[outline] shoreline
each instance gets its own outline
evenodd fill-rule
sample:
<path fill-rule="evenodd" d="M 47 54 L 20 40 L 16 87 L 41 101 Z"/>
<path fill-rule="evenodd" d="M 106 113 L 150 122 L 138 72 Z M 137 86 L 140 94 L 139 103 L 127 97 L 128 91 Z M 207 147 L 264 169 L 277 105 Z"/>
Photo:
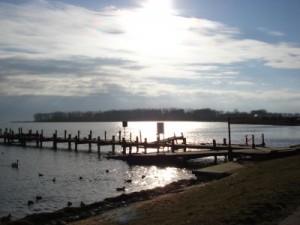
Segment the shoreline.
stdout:
<path fill-rule="evenodd" d="M 235 196 L 238 200 L 237 205 L 242 203 L 238 201 L 246 201 L 241 205 L 247 209 L 239 209 L 243 215 L 238 221 L 248 221 L 248 217 L 255 221 L 264 219 L 264 210 L 268 214 L 273 214 L 267 216 L 269 220 L 275 219 L 279 222 L 291 214 L 300 204 L 300 185 L 299 154 L 292 156 L 260 161 L 240 161 L 246 166 L 233 175 L 226 176 L 225 178 L 219 179 L 215 177 L 203 180 L 193 179 L 176 181 L 165 186 L 126 194 L 126 193 L 81 207 L 67 207 L 51 213 L 43 213 L 33 214 L 6 224 L 15 225 L 30 225 L 65 224 L 70 223 L 75 225 L 90 224 L 90 220 L 109 214 L 111 217 L 115 217 L 114 212 L 134 209 L 137 205 L 142 208 L 152 204 L 162 207 L 167 207 L 155 202 L 162 198 L 169 198 L 171 193 L 173 198 L 180 198 L 192 190 L 201 195 L 204 200 L 201 204 L 206 204 L 206 195 L 216 196 L 213 201 L 219 201 L 218 196 L 222 196 L 223 192 L 228 192 L 227 188 L 234 189 L 228 195 L 239 193 L 245 195 L 242 200 Z M 184 199 L 185 202 L 180 203 L 181 205 L 187 205 L 185 210 L 191 207 L 199 207 L 194 205 L 197 200 L 193 197 L 189 200 Z M 224 202 L 211 206 L 214 212 L 219 212 L 218 207 Z M 106 221 L 102 224 L 120 224 L 110 221 Z M 263 184 L 270 179 L 274 179 L 271 183 Z M 226 217 L 227 224 L 240 224 L 238 223 L 231 223 Z M 228 204 L 230 205 L 235 204 L 236 199 L 231 199 L 233 203 Z M 200 213 L 205 213 L 206 208 L 202 208 Z M 236 217 L 239 212 L 232 212 Z M 204 189 L 209 189 L 208 194 L 207 195 Z M 270 201 L 275 198 L 274 204 Z M 262 198 L 262 199 L 257 200 L 254 198 Z M 251 196 L 247 198 L 247 193 Z M 212 205 L 208 201 L 207 205 Z M 228 208 L 220 207 L 224 210 Z M 254 225 L 260 223 L 250 223 Z M 259 182 L 263 183 L 261 187 Z M 228 199 L 230 196 L 224 196 Z M 149 210 L 153 210 L 153 206 Z M 275 194 L 271 193 L 275 191 Z M 170 207 L 176 207 L 172 205 Z"/>
<path fill-rule="evenodd" d="M 35 213 L 24 217 L 20 219 L 15 220 L 8 223 L 0 223 L 0 224 L 17 225 L 29 225 L 27 224 L 36 225 L 59 224 L 66 222 L 68 223 L 85 219 L 95 215 L 133 203 L 138 202 L 149 200 L 155 197 L 171 193 L 175 193 L 182 192 L 186 188 L 193 185 L 205 182 L 195 179 L 183 179 L 178 181 L 173 182 L 162 187 L 157 187 L 152 189 L 148 189 L 137 192 L 128 193 L 124 193 L 118 196 L 114 197 L 106 198 L 102 201 L 89 204 L 85 205 L 81 207 L 66 207 L 59 210 L 53 212 L 43 213 Z"/>
<path fill-rule="evenodd" d="M 300 126 L 300 120 L 297 120 L 297 122 L 293 121 L 274 121 L 254 120 L 248 119 L 250 120 L 240 120 L 236 121 L 232 119 L 231 124 L 240 125 L 261 125 L 280 126 Z M 60 123 L 102 123 L 120 122 L 119 120 L 115 120 L 91 121 L 79 121 L 73 120 L 75 121 L 10 121 L 9 123 Z M 227 121 L 225 120 L 128 120 L 128 122 L 155 122 L 159 121 L 164 122 L 202 122 L 219 123 L 217 122 L 227 123 Z"/>

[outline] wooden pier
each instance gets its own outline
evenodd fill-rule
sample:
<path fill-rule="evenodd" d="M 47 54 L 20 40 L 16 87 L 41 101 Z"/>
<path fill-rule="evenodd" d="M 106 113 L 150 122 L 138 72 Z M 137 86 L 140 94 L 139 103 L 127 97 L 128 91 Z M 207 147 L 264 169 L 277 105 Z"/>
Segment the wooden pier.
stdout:
<path fill-rule="evenodd" d="M 33 133 L 30 129 L 28 133 L 24 133 L 20 127 L 17 133 L 6 128 L 4 132 L 0 128 L 0 143 L 7 145 L 13 145 L 25 147 L 30 143 L 30 147 L 43 148 L 46 142 L 52 143 L 52 149 L 57 150 L 60 143 L 66 148 L 71 151 L 73 146 L 76 153 L 79 145 L 88 145 L 88 152 L 92 152 L 92 145 L 96 145 L 98 154 L 100 154 L 101 146 L 111 146 L 111 152 L 107 158 L 110 159 L 116 159 L 125 161 L 131 164 L 152 164 L 156 165 L 161 164 L 167 165 L 184 163 L 188 160 L 197 158 L 210 157 L 214 157 L 215 161 L 220 156 L 230 160 L 234 158 L 247 157 L 256 158 L 273 157 L 281 155 L 295 154 L 299 152 L 299 147 L 279 149 L 265 147 L 264 138 L 262 134 L 262 142 L 259 146 L 254 143 L 254 136 L 252 136 L 252 144 L 249 145 L 247 135 L 245 145 L 231 144 L 227 144 L 225 137 L 222 144 L 217 144 L 215 140 L 210 143 L 204 143 L 194 144 L 188 143 L 182 133 L 179 137 L 175 135 L 161 140 L 158 136 L 156 141 L 148 142 L 146 137 L 142 142 L 137 136 L 134 141 L 130 139 L 126 140 L 121 137 L 121 130 L 117 139 L 114 135 L 111 139 L 106 138 L 106 133 L 103 140 L 98 136 L 94 138 L 91 130 L 87 137 L 80 137 L 80 130 L 73 138 L 65 129 L 63 137 L 58 137 L 56 130 L 51 137 L 45 137 L 42 131 Z M 116 153 L 116 146 L 121 147 L 121 153 Z M 153 150 L 148 152 L 148 148 Z"/>

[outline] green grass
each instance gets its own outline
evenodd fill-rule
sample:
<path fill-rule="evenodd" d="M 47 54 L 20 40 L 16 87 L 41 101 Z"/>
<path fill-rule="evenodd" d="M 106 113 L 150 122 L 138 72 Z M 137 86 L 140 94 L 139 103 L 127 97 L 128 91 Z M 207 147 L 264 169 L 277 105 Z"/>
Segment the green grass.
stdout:
<path fill-rule="evenodd" d="M 199 185 L 188 188 L 186 191 L 180 193 L 164 195 L 149 201 L 136 203 L 122 209 L 116 211 L 108 212 L 85 221 L 76 222 L 75 224 L 145 224 L 150 225 L 154 224 L 169 225 L 190 224 L 213 225 L 222 224 L 235 225 L 239 224 L 252 225 L 267 225 L 276 224 L 285 217 L 293 212 L 300 204 L 300 156 L 287 157 L 289 158 L 276 159 L 263 162 L 258 162 L 241 170 L 237 174 L 203 185 Z M 127 218 L 127 220 L 120 220 L 120 218 Z"/>

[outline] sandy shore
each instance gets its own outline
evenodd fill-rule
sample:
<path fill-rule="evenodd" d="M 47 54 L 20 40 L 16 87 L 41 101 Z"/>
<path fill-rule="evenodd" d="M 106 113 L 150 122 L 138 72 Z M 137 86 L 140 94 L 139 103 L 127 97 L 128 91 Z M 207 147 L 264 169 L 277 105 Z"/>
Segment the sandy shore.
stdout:
<path fill-rule="evenodd" d="M 85 225 L 136 224 L 205 224 L 209 225 L 220 224 L 262 224 L 266 225 L 270 224 L 291 225 L 300 224 L 298 211 L 300 204 L 300 156 L 293 156 L 288 158 L 276 159 L 263 162 L 248 163 L 246 167 L 234 175 L 202 185 L 196 185 L 185 188 L 182 192 L 163 195 L 143 202 L 138 202 L 105 212 L 87 219 L 71 223 L 71 225 Z"/>

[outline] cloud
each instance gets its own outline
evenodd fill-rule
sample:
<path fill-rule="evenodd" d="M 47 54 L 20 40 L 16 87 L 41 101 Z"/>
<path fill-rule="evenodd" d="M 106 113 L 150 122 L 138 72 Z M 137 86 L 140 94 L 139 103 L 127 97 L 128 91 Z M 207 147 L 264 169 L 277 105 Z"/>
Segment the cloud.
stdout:
<path fill-rule="evenodd" d="M 155 20 L 144 16 L 141 8 L 120 8 L 113 6 L 95 10 L 90 10 L 79 6 L 69 5 L 58 1 L 32 0 L 20 4 L 0 3 L 0 25 L 1 29 L 0 38 L 0 96 L 58 96 L 87 98 L 89 96 L 104 95 L 109 96 L 112 102 L 115 97 L 131 103 L 134 101 L 146 104 L 148 98 L 152 105 L 157 101 L 170 104 L 187 104 L 187 98 L 190 105 L 198 105 L 192 101 L 198 102 L 210 99 L 225 101 L 237 99 L 257 99 L 258 97 L 240 88 L 252 85 L 251 73 L 244 74 L 241 67 L 235 65 L 251 62 L 256 62 L 262 68 L 280 69 L 284 71 L 300 69 L 300 48 L 297 43 L 279 42 L 275 43 L 242 37 L 239 28 L 233 27 L 220 22 L 199 18 L 185 17 L 178 14 L 170 14 L 165 16 L 163 20 Z M 286 89 L 286 99 L 293 101 L 295 93 Z M 265 29 L 269 34 L 284 37 L 285 34 Z M 269 93 L 265 92 L 261 96 L 274 99 Z M 231 83 L 232 90 L 221 85 Z M 213 90 L 218 85 L 219 90 Z"/>
<path fill-rule="evenodd" d="M 278 37 L 282 37 L 286 35 L 282 32 L 268 29 L 269 28 L 262 27 L 257 28 L 264 33 L 265 33 L 271 36 Z"/>

